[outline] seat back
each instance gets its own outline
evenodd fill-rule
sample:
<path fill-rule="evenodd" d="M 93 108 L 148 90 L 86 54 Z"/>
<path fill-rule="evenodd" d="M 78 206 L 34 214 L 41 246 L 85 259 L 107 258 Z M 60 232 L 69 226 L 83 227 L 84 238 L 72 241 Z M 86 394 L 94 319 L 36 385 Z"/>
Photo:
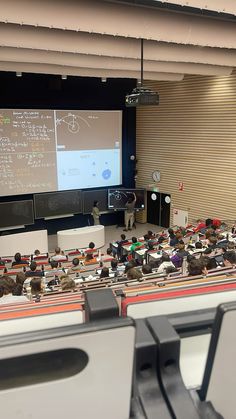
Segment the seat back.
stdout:
<path fill-rule="evenodd" d="M 236 407 L 235 395 L 236 381 L 236 373 L 234 369 L 235 365 L 236 341 L 236 330 L 235 326 L 236 322 L 236 302 L 234 302 L 223 304 L 218 307 L 212 333 L 208 354 L 203 382 L 200 394 L 202 399 L 211 402 L 216 410 L 226 419 L 231 419 L 235 417 Z"/>
<path fill-rule="evenodd" d="M 128 319 L 118 319 L 104 322 L 102 321 L 86 325 L 66 327 L 49 331 L 44 331 L 8 337 L 7 342 L 0 337 L 0 365 L 1 371 L 0 398 L 2 417 L 9 419 L 17 419 L 29 417 L 33 419 L 41 419 L 50 415 L 50 419 L 63 419 L 67 416 L 71 419 L 83 418 L 90 419 L 98 418 L 109 419 L 124 419 L 129 418 L 132 380 L 132 371 L 134 350 L 135 330 L 132 320 Z"/>

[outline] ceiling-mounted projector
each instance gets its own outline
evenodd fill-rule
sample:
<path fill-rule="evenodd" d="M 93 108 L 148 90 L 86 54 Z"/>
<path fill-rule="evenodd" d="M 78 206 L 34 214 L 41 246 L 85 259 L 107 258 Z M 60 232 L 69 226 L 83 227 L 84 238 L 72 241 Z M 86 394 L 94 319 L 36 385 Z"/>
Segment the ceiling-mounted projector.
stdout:
<path fill-rule="evenodd" d="M 126 95 L 125 99 L 125 103 L 126 107 L 135 107 L 141 105 L 147 106 L 148 105 L 159 105 L 159 94 L 149 89 L 142 86 L 138 87 L 136 87 L 132 92 L 131 94 Z"/>

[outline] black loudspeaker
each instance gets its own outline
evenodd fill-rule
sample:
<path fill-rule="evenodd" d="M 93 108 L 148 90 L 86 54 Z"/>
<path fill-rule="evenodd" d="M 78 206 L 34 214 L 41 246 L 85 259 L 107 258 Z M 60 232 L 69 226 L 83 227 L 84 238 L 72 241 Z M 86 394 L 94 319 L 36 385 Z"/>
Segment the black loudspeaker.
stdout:
<path fill-rule="evenodd" d="M 104 290 L 91 290 L 85 292 L 85 320 L 86 322 L 90 321 L 107 319 L 113 317 L 119 317 L 119 307 L 111 289 L 106 289 Z"/>

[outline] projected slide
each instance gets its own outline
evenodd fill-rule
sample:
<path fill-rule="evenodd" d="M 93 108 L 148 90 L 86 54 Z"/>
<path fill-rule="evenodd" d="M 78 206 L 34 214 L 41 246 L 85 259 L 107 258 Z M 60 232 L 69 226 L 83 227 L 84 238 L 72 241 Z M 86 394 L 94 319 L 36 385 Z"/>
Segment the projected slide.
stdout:
<path fill-rule="evenodd" d="M 0 110 L 0 184 L 1 196 L 87 188 L 116 185 L 122 183 L 121 163 L 122 127 L 122 111 L 81 111 L 75 110 L 71 111 L 65 110 L 18 110 Z"/>

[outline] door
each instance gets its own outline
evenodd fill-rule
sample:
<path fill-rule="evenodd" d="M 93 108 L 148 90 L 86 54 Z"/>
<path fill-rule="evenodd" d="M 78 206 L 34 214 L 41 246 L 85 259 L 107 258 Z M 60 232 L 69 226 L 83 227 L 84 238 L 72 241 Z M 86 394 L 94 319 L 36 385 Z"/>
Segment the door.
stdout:
<path fill-rule="evenodd" d="M 170 208 L 171 198 L 170 194 L 161 193 L 160 204 L 160 223 L 159 225 L 166 228 L 169 228 L 170 222 Z"/>
<path fill-rule="evenodd" d="M 161 225 L 159 224 L 160 220 L 160 195 L 162 194 L 155 192 L 151 191 L 147 191 L 147 221 L 148 223 L 156 225 Z"/>

